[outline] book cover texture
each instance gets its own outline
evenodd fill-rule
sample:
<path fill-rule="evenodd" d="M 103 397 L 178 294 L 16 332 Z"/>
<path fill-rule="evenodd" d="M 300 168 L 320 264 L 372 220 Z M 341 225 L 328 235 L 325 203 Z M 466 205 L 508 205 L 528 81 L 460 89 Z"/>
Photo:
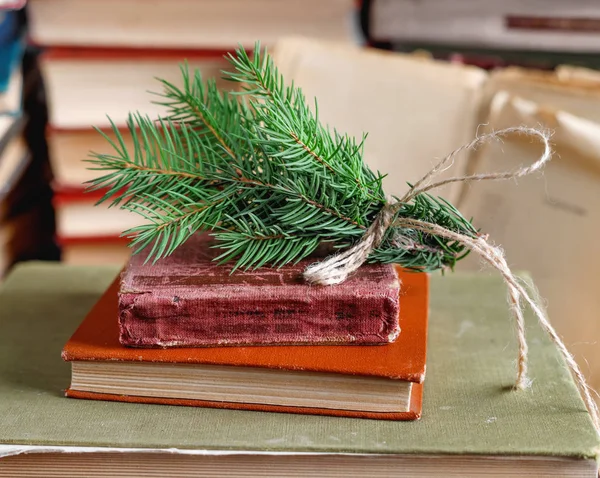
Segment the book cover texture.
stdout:
<path fill-rule="evenodd" d="M 198 234 L 169 256 L 155 263 L 146 263 L 147 251 L 134 255 L 122 275 L 119 296 L 120 342 L 127 347 L 172 347 L 289 344 L 377 344 L 393 342 L 398 337 L 399 281 L 392 265 L 366 265 L 344 283 L 334 287 L 309 285 L 302 280 L 302 270 L 319 258 L 311 258 L 279 268 L 265 267 L 251 271 L 232 271 L 232 264 L 219 265 L 211 259 L 220 254 L 211 236 Z"/>

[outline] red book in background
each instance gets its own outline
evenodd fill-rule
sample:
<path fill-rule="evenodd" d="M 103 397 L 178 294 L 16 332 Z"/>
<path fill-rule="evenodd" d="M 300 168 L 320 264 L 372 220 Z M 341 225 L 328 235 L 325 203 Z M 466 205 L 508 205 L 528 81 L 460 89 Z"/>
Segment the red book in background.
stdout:
<path fill-rule="evenodd" d="M 73 197 L 72 193 L 77 191 L 81 197 L 85 188 L 85 183 L 107 173 L 106 172 L 90 169 L 94 166 L 85 160 L 91 159 L 91 153 L 106 154 L 115 154 L 114 149 L 103 135 L 91 127 L 72 129 L 58 129 L 50 126 L 46 130 L 46 135 L 53 174 L 53 189 L 65 197 L 64 192 L 68 193 L 69 197 Z M 119 131 L 123 141 L 128 151 L 133 151 L 133 142 L 132 137 L 128 130 L 124 128 Z M 116 135 L 110 128 L 103 128 L 102 132 L 117 144 L 118 142 Z"/>
<path fill-rule="evenodd" d="M 135 226 L 141 222 L 140 216 L 125 210 L 121 210 L 116 207 L 108 209 L 108 202 L 96 205 L 97 201 L 102 198 L 104 191 L 86 192 L 85 187 L 81 185 L 68 186 L 55 181 L 53 185 L 54 193 L 52 202 L 55 212 L 56 234 L 56 243 L 61 247 L 61 260 L 70 264 L 119 264 L 124 265 L 130 256 L 129 239 L 120 236 L 123 231 Z"/>
<path fill-rule="evenodd" d="M 109 142 L 91 126 L 100 127 L 113 141 L 117 142 L 108 117 L 119 127 L 124 143 L 130 152 L 133 148 L 132 138 L 125 126 L 129 112 L 141 111 L 153 118 L 165 113 L 167 109 L 152 102 L 159 99 L 148 91 L 161 92 L 162 86 L 156 78 L 163 78 L 175 84 L 181 83 L 180 66 L 187 62 L 190 70 L 200 69 L 204 79 L 221 77 L 221 70 L 230 65 L 224 58 L 225 51 L 201 49 L 49 47 L 42 56 L 41 67 L 45 80 L 49 110 L 49 124 L 47 136 L 54 181 L 57 241 L 62 249 L 62 260 L 71 263 L 93 264 L 104 263 L 125 263 L 130 254 L 125 240 L 119 237 L 122 232 L 141 223 L 142 219 L 135 214 L 115 208 L 108 209 L 108 204 L 95 205 L 101 194 L 85 194 L 84 183 L 105 173 L 88 169 L 91 165 L 85 162 L 91 152 L 107 154 L 115 153 Z"/>
<path fill-rule="evenodd" d="M 57 240 L 62 244 L 86 241 L 110 240 L 119 238 L 122 232 L 140 224 L 144 220 L 139 215 L 117 207 L 109 208 L 109 202 L 96 205 L 97 201 L 102 198 L 104 191 L 85 192 L 84 187 L 75 188 L 55 187 L 53 202 L 56 214 L 56 226 Z"/>
<path fill-rule="evenodd" d="M 170 256 L 155 263 L 145 261 L 151 247 L 132 257 L 122 276 L 119 297 L 120 340 L 123 345 L 135 347 L 178 347 L 267 344 L 380 344 L 392 342 L 398 337 L 399 281 L 393 265 L 370 264 L 363 266 L 348 281 L 334 287 L 308 285 L 302 279 L 302 270 L 319 258 L 311 257 L 296 264 L 273 268 L 265 267 L 250 271 L 232 271 L 232 264 L 220 265 L 212 260 L 221 253 L 209 234 L 198 234 L 190 239 Z"/>
<path fill-rule="evenodd" d="M 229 62 L 224 58 L 225 50 L 142 49 L 138 48 L 115 49 L 111 48 L 69 48 L 51 47 L 45 51 L 41 58 L 41 67 L 46 86 L 49 112 L 49 124 L 56 130 L 89 129 L 93 126 L 106 128 L 111 126 L 109 118 L 119 127 L 125 126 L 128 114 L 137 111 L 154 118 L 164 114 L 168 109 L 154 103 L 161 99 L 150 92 L 162 92 L 162 85 L 156 78 L 165 79 L 175 85 L 182 85 L 182 76 L 180 67 L 186 63 L 190 72 L 200 69 L 203 79 L 215 78 L 222 87 L 233 88 L 233 84 L 220 81 L 222 69 L 229 69 Z"/>

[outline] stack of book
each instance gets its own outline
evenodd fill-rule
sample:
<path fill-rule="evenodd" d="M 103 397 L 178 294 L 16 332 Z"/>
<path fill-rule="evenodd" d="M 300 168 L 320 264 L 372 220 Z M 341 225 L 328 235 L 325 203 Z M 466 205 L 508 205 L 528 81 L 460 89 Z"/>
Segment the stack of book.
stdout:
<path fill-rule="evenodd" d="M 420 417 L 425 369 L 428 304 L 428 275 L 397 272 L 392 265 L 367 265 L 344 284 L 333 287 L 315 287 L 302 282 L 300 273 L 311 259 L 276 269 L 264 268 L 251 272 L 231 272 L 231 266 L 219 265 L 212 260 L 219 254 L 210 235 L 196 235 L 170 257 L 153 264 L 145 264 L 145 253 L 133 257 L 119 279 L 113 282 L 64 348 L 63 358 L 72 363 L 72 383 L 66 394 L 71 397 L 108 400 L 360 417 L 393 420 L 415 419 Z"/>
<path fill-rule="evenodd" d="M 370 44 L 378 47 L 403 51 L 425 48 L 438 56 L 492 69 L 508 65 L 518 65 L 542 68 L 551 68 L 564 63 L 569 63 L 598 68 L 598 53 L 600 49 L 600 9 L 597 4 L 582 0 L 543 2 L 544 9 L 540 11 L 540 3 L 509 0 L 501 2 L 479 2 L 475 0 L 456 0 L 452 2 L 441 0 L 361 0 L 361 25 L 363 33 Z"/>
<path fill-rule="evenodd" d="M 29 55 L 25 58 L 24 26 L 22 11 L 0 11 L 0 278 L 16 262 L 29 259 L 52 258 L 53 242 L 53 225 L 50 190 L 47 186 L 47 164 L 46 157 L 34 140 L 37 119 L 32 117 L 38 112 L 35 108 L 36 97 L 40 94 L 40 84 L 35 62 L 30 61 Z"/>
<path fill-rule="evenodd" d="M 60 351 L 85 314 L 118 274 L 117 266 L 78 266 L 31 263 L 19 266 L 0 289 L 0 477 L 29 477 L 68 476 L 74 478 L 152 476 L 203 477 L 280 477 L 284 476 L 353 477 L 542 477 L 597 478 L 598 437 L 559 352 L 529 314 L 526 319 L 530 345 L 530 372 L 535 379 L 528 390 L 514 392 L 514 332 L 506 317 L 505 288 L 500 277 L 458 273 L 432 277 L 426 378 L 422 415 L 419 421 L 386 420 L 117 402 L 65 399 L 60 392 L 69 383 L 69 371 L 60 358 Z M 96 381 L 90 372 L 87 379 L 104 393 L 122 401 L 186 402 L 179 399 L 137 398 L 123 386 L 138 386 L 141 380 L 154 389 L 156 374 L 140 377 L 140 369 L 128 374 L 126 369 L 131 362 L 158 372 L 170 352 L 174 361 L 191 363 L 172 364 L 168 378 L 172 388 L 186 382 L 187 371 L 198 369 L 201 358 L 206 362 L 203 385 L 216 377 L 222 395 L 233 396 L 232 378 L 221 369 L 236 369 L 247 375 L 239 384 L 273 385 L 275 364 L 293 363 L 310 371 L 318 365 L 382 374 L 381 365 L 393 366 L 382 353 L 396 345 L 362 346 L 226 347 L 205 349 L 205 356 L 186 353 L 192 349 L 125 349 L 118 341 L 116 288 L 112 290 L 104 314 L 99 309 L 93 327 L 101 338 L 94 338 L 85 322 L 67 347 L 68 353 L 79 358 L 79 365 L 114 367 L 112 373 L 105 369 Z M 399 342 L 405 351 L 395 356 L 408 367 L 409 357 L 414 355 L 414 343 L 424 340 L 415 331 L 423 322 L 417 318 L 426 308 L 424 276 L 402 275 Z M 286 379 L 279 389 L 282 398 L 301 388 L 294 378 Z M 121 376 L 114 389 L 105 381 L 108 373 Z M 307 412 L 322 404 L 315 398 L 306 408 Z M 264 409 L 256 401 L 244 408 Z M 309 350 L 322 351 L 312 360 Z M 101 352 L 114 359 L 103 362 Z M 290 412 L 289 404 L 278 408 Z M 256 369 L 247 367 L 251 358 Z M 280 348 L 280 354 L 267 353 Z M 360 390 L 363 396 L 371 387 Z"/>
<path fill-rule="evenodd" d="M 22 19 L 20 13 L 16 11 L 5 11 L 0 13 L 0 114 L 5 115 L 12 115 L 20 113 L 21 109 L 22 86 L 23 82 L 20 67 L 23 50 L 23 30 Z"/>
<path fill-rule="evenodd" d="M 30 211 L 19 211 L 22 207 L 24 188 L 22 179 L 25 171 L 29 165 L 31 158 L 23 137 L 23 118 L 8 116 L 0 116 L 0 275 L 1 277 L 16 260 L 16 258 L 28 249 L 27 245 L 22 239 L 29 236 L 33 216 Z"/>
<path fill-rule="evenodd" d="M 41 63 L 46 87 L 49 109 L 48 143 L 55 178 L 53 186 L 56 194 L 57 237 L 63 248 L 63 260 L 75 263 L 125 262 L 128 252 L 118 233 L 137 224 L 137 218 L 126 212 L 93 206 L 97 197 L 84 195 L 84 182 L 98 174 L 88 171 L 83 160 L 91 152 L 110 153 L 110 146 L 92 127 L 107 130 L 110 126 L 109 118 L 119 127 L 125 127 L 128 113 L 140 110 L 151 117 L 158 117 L 165 109 L 158 105 L 147 107 L 154 98 L 148 91 L 162 91 L 155 78 L 181 83 L 180 65 L 186 61 L 190 70 L 199 69 L 205 79 L 220 77 L 220 71 L 229 67 L 223 55 L 240 44 L 250 48 L 257 40 L 271 46 L 280 36 L 291 33 L 352 42 L 351 18 L 354 6 L 352 0 L 337 0 L 329 2 L 298 0 L 283 2 L 268 0 L 248 2 L 233 0 L 155 2 L 150 6 L 139 0 L 117 2 L 62 0 L 33 0 L 28 3 L 30 40 L 45 48 Z M 125 142 L 129 140 L 124 130 Z"/>
<path fill-rule="evenodd" d="M 22 51 L 22 27 L 18 12 L 14 11 L 0 12 L 0 276 L 2 276 L 14 260 L 15 252 L 14 248 L 15 240 L 24 221 L 15 220 L 13 212 L 15 201 L 12 194 L 29 160 L 22 136 L 23 122 L 21 118 L 22 86 L 22 76 L 20 67 Z"/>

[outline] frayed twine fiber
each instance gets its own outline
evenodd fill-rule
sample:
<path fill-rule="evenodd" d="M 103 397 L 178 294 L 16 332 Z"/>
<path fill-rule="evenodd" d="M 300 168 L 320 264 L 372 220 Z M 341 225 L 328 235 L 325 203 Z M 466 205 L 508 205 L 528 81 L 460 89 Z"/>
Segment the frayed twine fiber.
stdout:
<path fill-rule="evenodd" d="M 379 246 L 386 232 L 390 227 L 416 230 L 454 240 L 480 255 L 484 262 L 490 265 L 500 273 L 508 289 L 509 308 L 515 320 L 519 345 L 515 389 L 524 389 L 530 387 L 530 381 L 527 376 L 528 358 L 528 345 L 526 340 L 523 310 L 523 302 L 531 308 L 540 324 L 560 351 L 576 381 L 597 432 L 600 436 L 600 416 L 598 408 L 592 397 L 592 390 L 573 357 L 549 321 L 543 306 L 535 288 L 531 283 L 526 285 L 514 275 L 508 266 L 501 248 L 490 243 L 485 236 L 472 237 L 458 233 L 435 224 L 408 218 L 394 218 L 398 209 L 417 195 L 453 182 L 465 182 L 485 180 L 503 180 L 523 177 L 541 169 L 552 157 L 549 133 L 526 127 L 513 127 L 476 137 L 473 141 L 464 145 L 444 158 L 409 190 L 399 201 L 386 204 L 358 243 L 340 254 L 333 255 L 318 263 L 310 265 L 304 272 L 304 277 L 310 284 L 329 285 L 341 283 L 364 263 L 372 251 Z M 453 177 L 431 183 L 431 179 L 452 164 L 456 156 L 463 151 L 472 150 L 489 141 L 502 138 L 514 134 L 518 134 L 538 138 L 544 146 L 544 151 L 537 161 L 529 166 L 510 171 Z"/>

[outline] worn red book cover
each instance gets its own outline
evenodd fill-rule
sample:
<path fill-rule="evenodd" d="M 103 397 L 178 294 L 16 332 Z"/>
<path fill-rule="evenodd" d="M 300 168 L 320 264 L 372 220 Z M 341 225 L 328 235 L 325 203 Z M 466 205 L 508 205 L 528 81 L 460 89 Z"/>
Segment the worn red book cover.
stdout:
<path fill-rule="evenodd" d="M 264 267 L 251 271 L 232 270 L 232 265 L 218 265 L 213 259 L 221 253 L 212 237 L 207 234 L 198 234 L 176 250 L 174 254 L 155 263 L 146 262 L 149 249 L 133 256 L 121 277 L 119 296 L 120 341 L 124 345 L 134 347 L 172 347 L 289 344 L 380 344 L 392 342 L 398 337 L 399 281 L 393 265 L 366 264 L 344 283 L 333 287 L 309 285 L 302 278 L 303 269 L 320 257 L 311 257 L 296 264 L 275 268 Z"/>
<path fill-rule="evenodd" d="M 387 413 L 280 406 L 246 403 L 222 402 L 154 397 L 127 396 L 86 392 L 68 389 L 65 395 L 76 398 L 236 409 L 396 420 L 412 420 L 420 417 L 422 402 L 422 386 L 425 376 L 429 283 L 428 274 L 405 272 L 397 269 L 402 284 L 400 298 L 403 305 L 400 320 L 402 332 L 394 343 L 382 346 L 363 346 L 357 347 L 348 345 L 316 346 L 215 347 L 207 348 L 137 349 L 122 346 L 119 342 L 119 332 L 116 317 L 118 310 L 118 281 L 114 282 L 95 306 L 65 346 L 62 355 L 65 361 L 94 361 L 205 364 L 245 367 L 258 367 L 302 371 L 360 375 L 409 381 L 413 382 L 410 411 L 398 413 Z"/>

